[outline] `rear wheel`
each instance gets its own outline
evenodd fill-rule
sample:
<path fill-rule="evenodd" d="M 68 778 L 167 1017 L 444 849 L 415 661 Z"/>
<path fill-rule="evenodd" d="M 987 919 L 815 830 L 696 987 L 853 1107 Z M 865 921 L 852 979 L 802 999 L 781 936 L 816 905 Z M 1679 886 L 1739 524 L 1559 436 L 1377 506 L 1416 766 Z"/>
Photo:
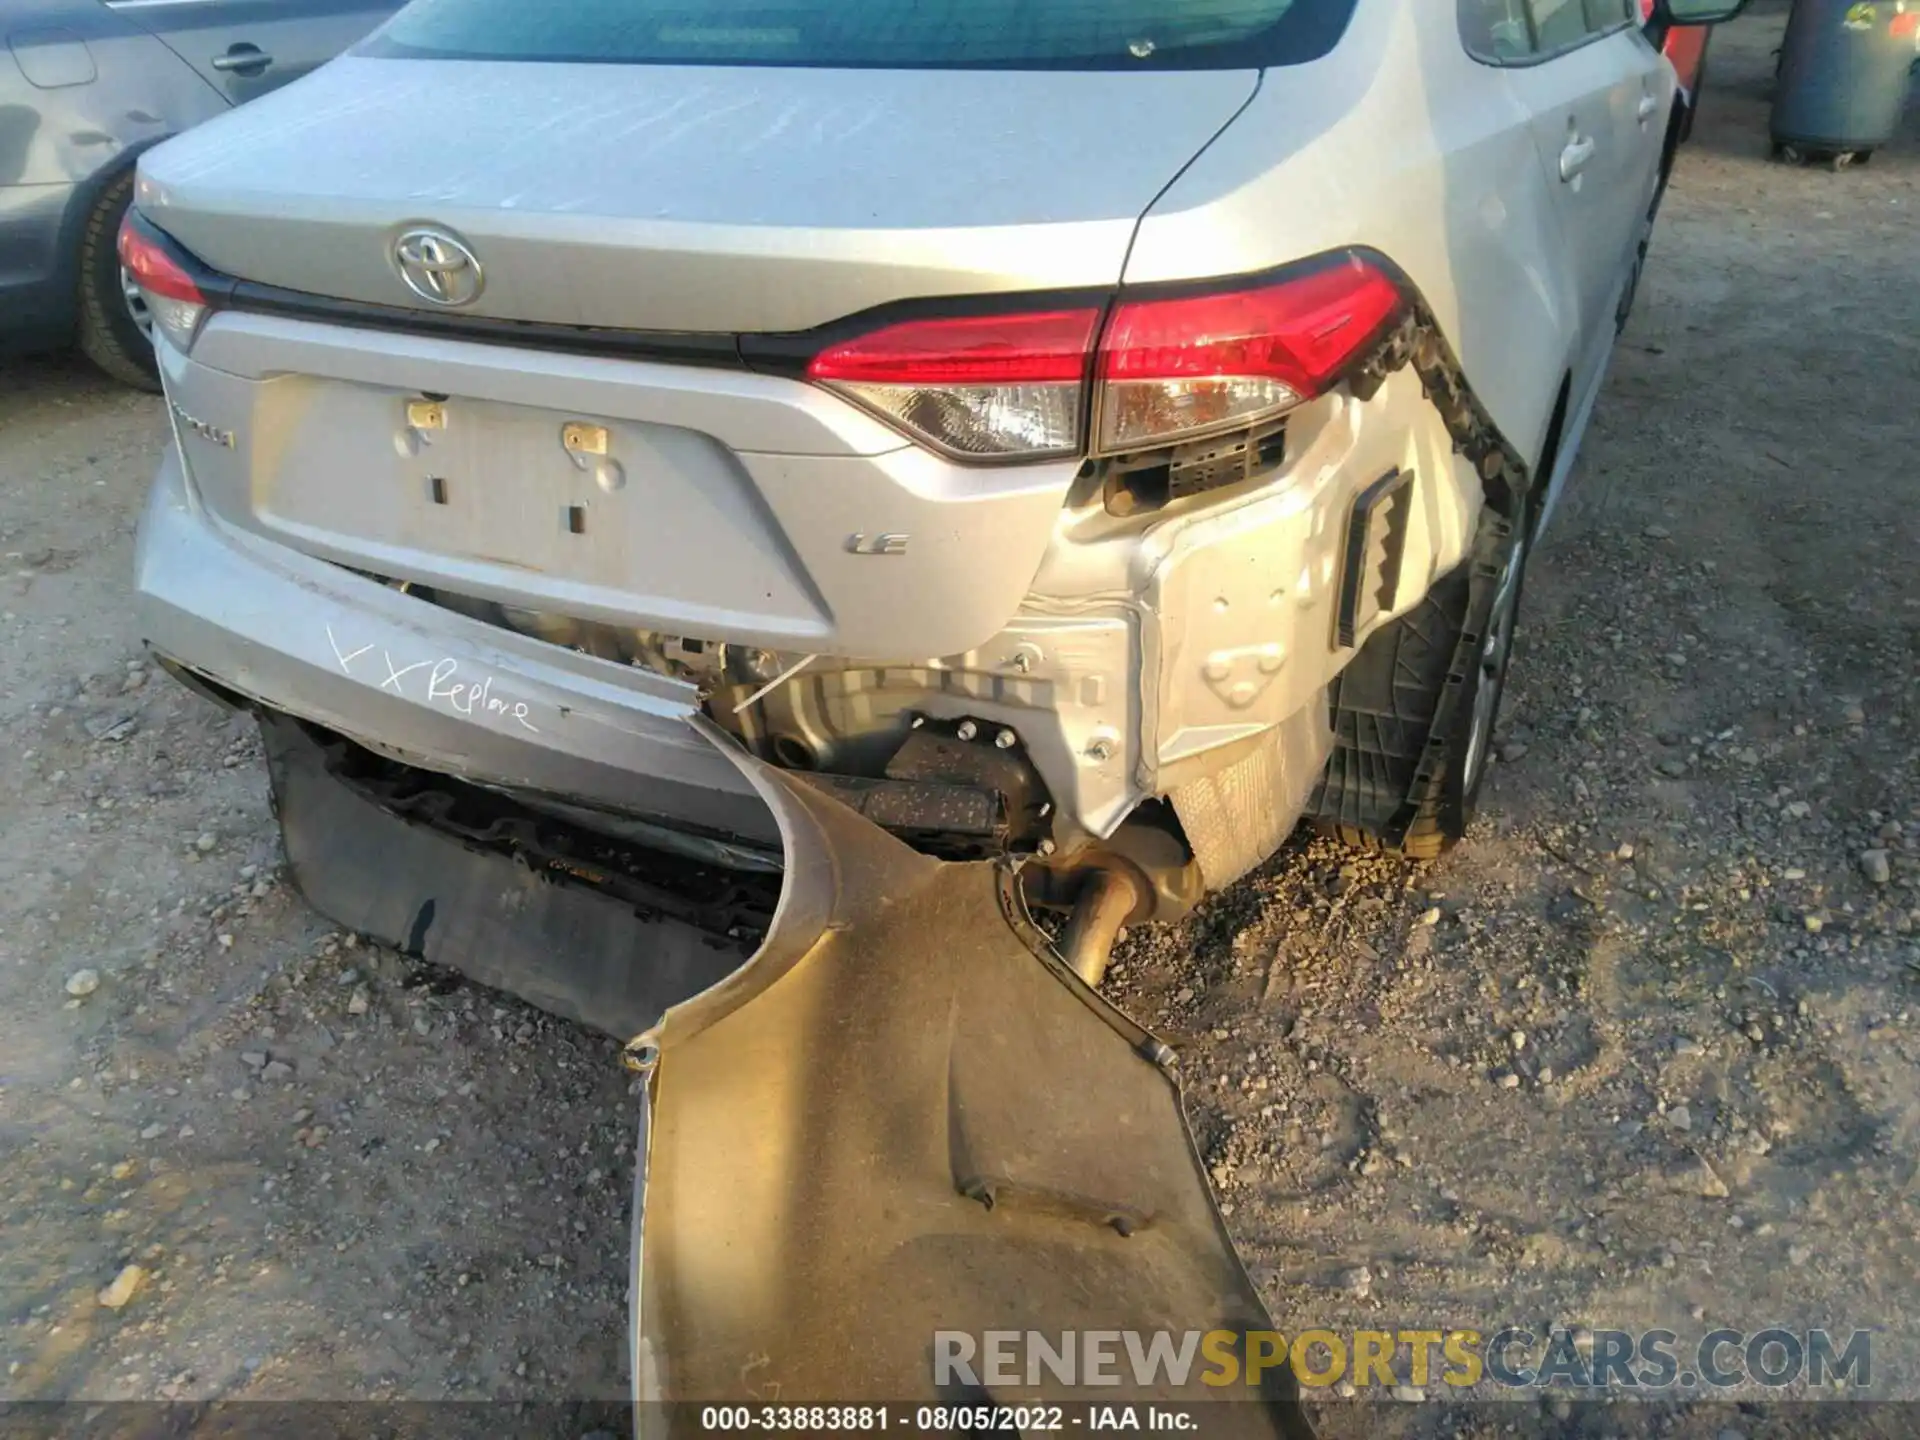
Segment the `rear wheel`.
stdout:
<path fill-rule="evenodd" d="M 131 201 L 134 174 L 127 172 L 111 183 L 96 203 L 82 234 L 79 273 L 79 343 L 85 356 L 110 377 L 140 389 L 156 391 L 160 388 L 151 335 L 151 320 L 145 301 L 120 263 L 117 246 L 118 231 Z"/>

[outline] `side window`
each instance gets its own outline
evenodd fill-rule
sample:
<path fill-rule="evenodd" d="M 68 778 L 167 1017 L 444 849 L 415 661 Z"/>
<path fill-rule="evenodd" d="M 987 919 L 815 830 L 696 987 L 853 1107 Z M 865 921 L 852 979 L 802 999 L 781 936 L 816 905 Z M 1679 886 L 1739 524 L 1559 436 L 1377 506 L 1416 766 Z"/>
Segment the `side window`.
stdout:
<path fill-rule="evenodd" d="M 1588 28 L 1593 34 L 1605 34 L 1630 22 L 1639 23 L 1639 6 L 1635 0 L 1585 0 Z"/>
<path fill-rule="evenodd" d="M 1459 0 L 1459 21 L 1464 47 L 1476 58 L 1491 64 L 1526 64 L 1560 54 L 1639 21 L 1641 0 Z"/>
<path fill-rule="evenodd" d="M 1538 51 L 1548 55 L 1573 48 L 1585 42 L 1589 33 L 1583 0 L 1526 0 L 1533 19 Z"/>
<path fill-rule="evenodd" d="M 1536 52 L 1527 11 L 1527 0 L 1460 0 L 1459 17 L 1463 42 L 1468 52 L 1476 58 L 1493 64 L 1508 64 L 1530 60 Z"/>

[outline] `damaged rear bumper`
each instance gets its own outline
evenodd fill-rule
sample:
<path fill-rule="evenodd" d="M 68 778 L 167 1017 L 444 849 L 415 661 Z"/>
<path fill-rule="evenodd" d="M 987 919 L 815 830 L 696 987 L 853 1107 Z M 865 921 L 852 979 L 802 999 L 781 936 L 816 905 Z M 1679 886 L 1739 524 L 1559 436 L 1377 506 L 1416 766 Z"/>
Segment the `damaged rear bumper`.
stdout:
<path fill-rule="evenodd" d="M 635 1247 L 633 1365 L 642 1420 L 684 1413 L 648 1402 L 1027 1404 L 1075 1401 L 1223 1401 L 1198 1360 L 1184 1374 L 1120 1363 L 1112 1384 L 1047 1368 L 1010 1386 L 979 1364 L 986 1331 L 1033 1333 L 1054 1347 L 1090 1332 L 1133 1332 L 1141 1343 L 1226 1331 L 1231 1344 L 1272 1327 L 1216 1212 L 1184 1119 L 1172 1051 L 1080 984 L 1025 916 L 1012 870 L 1000 862 L 949 863 L 922 856 L 838 804 L 762 763 L 732 754 L 778 819 L 788 862 L 779 908 L 762 948 L 726 980 L 672 1008 L 628 1053 L 649 1078 Z M 1234 1433 L 1307 1434 L 1284 1365 L 1218 1407 Z"/>
<path fill-rule="evenodd" d="M 699 701 L 693 685 L 575 652 L 433 607 L 369 578 L 222 524 L 199 503 L 183 477 L 177 450 L 167 447 L 140 530 L 135 589 L 143 634 L 160 655 L 250 702 L 307 720 L 413 765 L 482 783 L 579 801 L 596 809 L 656 819 L 667 828 L 770 845 L 777 839 L 771 814 L 734 767 L 688 727 Z"/>

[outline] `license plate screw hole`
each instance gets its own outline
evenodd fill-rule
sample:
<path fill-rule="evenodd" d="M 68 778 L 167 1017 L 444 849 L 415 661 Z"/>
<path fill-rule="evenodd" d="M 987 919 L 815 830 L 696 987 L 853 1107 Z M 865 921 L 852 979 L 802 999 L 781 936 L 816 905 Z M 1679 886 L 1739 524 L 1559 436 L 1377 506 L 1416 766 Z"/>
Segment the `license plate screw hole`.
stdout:
<path fill-rule="evenodd" d="M 445 477 L 433 476 L 428 478 L 430 497 L 434 505 L 448 505 L 448 489 Z"/>
<path fill-rule="evenodd" d="M 570 533 L 576 535 L 584 534 L 586 527 L 586 512 L 584 506 L 572 505 L 567 508 L 567 528 Z"/>

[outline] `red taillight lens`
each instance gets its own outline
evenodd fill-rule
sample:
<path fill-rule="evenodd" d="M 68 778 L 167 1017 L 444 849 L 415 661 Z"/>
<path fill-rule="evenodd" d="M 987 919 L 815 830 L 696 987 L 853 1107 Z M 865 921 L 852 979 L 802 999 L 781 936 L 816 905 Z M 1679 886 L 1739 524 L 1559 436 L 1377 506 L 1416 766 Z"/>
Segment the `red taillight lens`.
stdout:
<path fill-rule="evenodd" d="M 1101 384 L 1099 449 L 1122 450 L 1260 419 L 1321 394 L 1401 307 L 1399 288 L 1377 270 L 1357 258 L 1256 289 L 1172 299 L 1125 302 L 1116 309 L 1102 338 L 1098 375 Z"/>
<path fill-rule="evenodd" d="M 939 447 L 958 454 L 984 458 L 1069 453 L 1078 448 L 1088 357 L 1100 313 L 1096 308 L 1014 315 L 931 319 L 899 323 L 822 351 L 808 366 L 809 378 L 840 390 Z"/>
<path fill-rule="evenodd" d="M 118 239 L 120 262 L 143 294 L 155 327 L 183 350 L 188 348 L 207 312 L 208 300 L 186 271 L 153 235 L 149 234 L 130 212 L 122 225 Z"/>
<path fill-rule="evenodd" d="M 205 304 L 205 297 L 183 268 L 130 217 L 122 224 L 117 245 L 121 261 L 137 283 L 150 295 L 191 303 Z"/>
<path fill-rule="evenodd" d="M 915 437 L 962 457 L 1028 459 L 1079 451 L 1091 379 L 1098 422 L 1093 448 L 1105 452 L 1145 448 L 1258 422 L 1323 393 L 1401 310 L 1404 298 L 1390 277 L 1356 256 L 1270 284 L 1177 298 L 1122 301 L 1101 329 L 1098 308 L 917 320 L 895 324 L 826 349 L 811 360 L 807 377 L 849 395 Z"/>
<path fill-rule="evenodd" d="M 822 352 L 809 364 L 809 378 L 828 382 L 904 384 L 1002 384 L 1079 383 L 1084 377 L 1086 355 L 1100 314 L 1097 308 L 1029 314 L 934 319 L 899 323 Z"/>

